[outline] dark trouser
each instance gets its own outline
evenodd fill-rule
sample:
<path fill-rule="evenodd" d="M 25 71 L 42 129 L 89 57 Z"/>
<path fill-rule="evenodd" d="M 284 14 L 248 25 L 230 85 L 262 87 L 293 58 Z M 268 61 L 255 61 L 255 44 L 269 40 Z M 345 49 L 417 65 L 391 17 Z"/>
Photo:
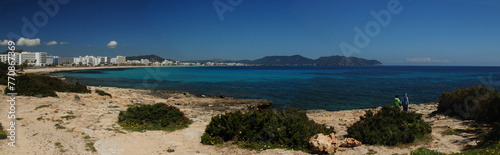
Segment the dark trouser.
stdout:
<path fill-rule="evenodd" d="M 408 111 L 408 105 L 403 105 L 403 111 L 409 112 Z"/>

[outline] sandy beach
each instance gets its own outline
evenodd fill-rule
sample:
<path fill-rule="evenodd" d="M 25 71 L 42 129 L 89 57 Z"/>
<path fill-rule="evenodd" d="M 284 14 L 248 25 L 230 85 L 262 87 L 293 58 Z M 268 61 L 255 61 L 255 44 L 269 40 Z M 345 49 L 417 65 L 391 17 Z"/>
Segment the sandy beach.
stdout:
<path fill-rule="evenodd" d="M 87 94 L 57 92 L 58 97 L 50 97 L 42 98 L 21 96 L 17 97 L 16 112 L 17 120 L 16 129 L 17 135 L 15 148 L 7 145 L 8 139 L 0 140 L 0 153 L 5 154 L 101 154 L 105 155 L 114 154 L 168 154 L 167 149 L 174 149 L 174 154 L 307 154 L 299 151 L 275 149 L 260 151 L 243 149 L 230 144 L 219 146 L 204 145 L 200 143 L 203 132 L 213 116 L 244 109 L 250 105 L 270 104 L 268 101 L 258 100 L 209 97 L 204 97 L 190 94 L 186 92 L 161 91 L 89 86 L 93 93 Z M 475 145 L 475 133 L 463 133 L 456 135 L 443 135 L 442 132 L 448 129 L 454 129 L 473 130 L 467 125 L 472 122 L 444 116 L 430 114 L 437 109 L 437 102 L 428 104 L 410 105 L 410 110 L 424 115 L 424 119 L 432 125 L 431 141 L 396 147 L 365 145 L 353 148 L 342 148 L 335 154 L 365 154 L 371 152 L 377 152 L 377 154 L 405 154 L 422 146 L 445 153 L 459 152 L 467 145 Z M 177 107 L 182 111 L 194 122 L 187 128 L 172 132 L 160 131 L 130 132 L 123 129 L 116 123 L 119 112 L 127 109 L 127 105 L 136 103 L 146 104 L 165 103 Z M 343 138 L 347 133 L 347 127 L 359 120 L 359 116 L 364 115 L 366 109 L 337 111 L 313 110 L 307 111 L 308 116 L 318 123 L 334 127 L 337 138 Z M 32 73 L 47 73 L 55 71 L 81 69 L 85 68 L 44 68 L 25 71 Z M 95 94 L 95 89 L 100 89 L 110 93 L 112 97 Z M 7 104 L 1 104 L 0 113 L 7 114 L 9 110 Z M 10 121 L 7 117 L 0 117 L 0 120 L 4 126 Z M 3 101 L 8 100 L 8 96 L 3 93 L 0 97 Z M 61 118 L 68 115 L 76 117 L 70 119 Z M 101 69 L 96 66 L 90 69 Z M 4 90 L 5 86 L 1 86 L 0 90 Z M 94 152 L 90 146 L 96 147 Z"/>

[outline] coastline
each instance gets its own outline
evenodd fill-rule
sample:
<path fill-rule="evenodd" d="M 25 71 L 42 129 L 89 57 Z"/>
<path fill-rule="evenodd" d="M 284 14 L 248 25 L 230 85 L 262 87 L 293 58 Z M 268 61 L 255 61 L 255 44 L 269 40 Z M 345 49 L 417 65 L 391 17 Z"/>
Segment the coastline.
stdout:
<path fill-rule="evenodd" d="M 279 149 L 273 149 L 261 151 L 242 149 L 232 145 L 225 145 L 221 147 L 207 146 L 200 143 L 202 134 L 213 116 L 245 109 L 248 105 L 269 104 L 264 100 L 260 100 L 208 97 L 202 97 L 185 92 L 148 90 L 124 88 L 88 86 L 93 92 L 88 94 L 57 92 L 58 97 L 50 97 L 42 98 L 23 96 L 18 96 L 18 116 L 22 118 L 17 129 L 20 134 L 17 143 L 20 147 L 12 148 L 5 145 L 0 145 L 0 150 L 8 154 L 31 154 L 43 152 L 78 154 L 89 154 L 85 147 L 86 143 L 93 143 L 97 151 L 92 154 L 156 154 L 161 153 L 170 148 L 175 149 L 176 153 L 184 154 L 306 154 L 302 152 Z M 431 134 L 432 140 L 429 142 L 413 144 L 401 147 L 395 147 L 364 145 L 354 148 L 343 148 L 335 154 L 364 154 L 374 151 L 380 154 L 407 153 L 420 147 L 424 146 L 430 149 L 446 153 L 459 152 L 467 145 L 475 145 L 474 135 L 470 133 L 464 133 L 464 135 L 443 135 L 442 132 L 448 129 L 471 129 L 466 124 L 471 122 L 440 115 L 431 115 L 437 108 L 438 103 L 429 103 L 427 104 L 410 104 L 410 110 L 424 115 L 424 120 L 431 123 L 433 130 Z M 165 103 L 177 107 L 187 115 L 194 123 L 187 128 L 173 132 L 157 131 L 148 131 L 143 133 L 124 131 L 116 122 L 119 112 L 127 109 L 128 105 L 136 103 L 145 104 Z M 347 128 L 354 123 L 370 109 L 354 109 L 337 111 L 315 110 L 306 111 L 309 118 L 318 123 L 333 127 L 337 133 L 335 137 L 342 138 L 347 135 Z M 114 66 L 110 67 L 89 67 L 47 68 L 33 69 L 28 73 L 44 74 L 61 71 L 99 69 L 149 67 L 153 66 Z M 95 93 L 96 88 L 110 93 L 113 97 L 101 96 Z M 58 142 L 62 143 L 62 148 L 55 148 L 53 142 Z M 61 119 L 70 114 L 77 117 L 73 119 Z M 0 108 L 0 113 L 8 113 L 7 108 Z M 66 129 L 58 129 L 53 126 L 62 125 Z M 8 95 L 1 95 L 1 99 L 8 100 Z M 2 117 L 0 122 L 6 122 L 8 118 Z M 0 90 L 4 90 L 5 86 L 0 86 Z M 370 110 L 376 110 L 382 107 L 377 107 Z M 42 106 L 49 106 L 44 108 L 37 108 Z M 87 136 L 92 138 L 83 138 Z"/>

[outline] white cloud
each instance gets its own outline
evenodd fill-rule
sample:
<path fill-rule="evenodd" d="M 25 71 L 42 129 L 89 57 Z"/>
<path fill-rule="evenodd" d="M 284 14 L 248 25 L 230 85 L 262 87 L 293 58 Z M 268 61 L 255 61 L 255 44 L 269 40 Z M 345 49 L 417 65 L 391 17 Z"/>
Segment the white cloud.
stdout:
<path fill-rule="evenodd" d="M 449 63 L 452 61 L 446 60 L 436 60 L 429 58 L 407 58 L 407 62 L 422 63 L 431 63 L 429 62 L 438 63 Z"/>
<path fill-rule="evenodd" d="M 115 48 L 117 46 L 117 42 L 115 41 L 110 41 L 107 45 L 108 48 Z"/>
<path fill-rule="evenodd" d="M 49 46 L 52 45 L 56 45 L 58 43 L 55 41 L 51 41 L 45 44 Z"/>
<path fill-rule="evenodd" d="M 431 58 L 412 58 L 414 59 L 407 58 L 407 61 L 410 62 L 431 62 Z"/>
<path fill-rule="evenodd" d="M 4 46 L 8 45 L 9 40 L 5 40 L 1 41 L 0 39 L 0 46 Z"/>
<path fill-rule="evenodd" d="M 69 42 L 60 42 L 60 44 L 69 44 Z"/>
<path fill-rule="evenodd" d="M 33 39 L 29 39 L 21 37 L 17 42 L 16 45 L 21 46 L 36 46 L 40 45 L 40 40 L 39 38 Z"/>

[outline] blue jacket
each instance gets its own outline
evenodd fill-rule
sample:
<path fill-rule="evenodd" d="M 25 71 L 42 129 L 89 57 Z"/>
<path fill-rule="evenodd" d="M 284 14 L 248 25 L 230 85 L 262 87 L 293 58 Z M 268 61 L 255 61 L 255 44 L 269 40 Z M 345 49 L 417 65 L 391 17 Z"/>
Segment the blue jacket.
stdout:
<path fill-rule="evenodd" d="M 402 105 L 404 106 L 408 106 L 409 105 L 409 101 L 407 93 L 406 92 L 402 100 L 401 101 Z"/>

